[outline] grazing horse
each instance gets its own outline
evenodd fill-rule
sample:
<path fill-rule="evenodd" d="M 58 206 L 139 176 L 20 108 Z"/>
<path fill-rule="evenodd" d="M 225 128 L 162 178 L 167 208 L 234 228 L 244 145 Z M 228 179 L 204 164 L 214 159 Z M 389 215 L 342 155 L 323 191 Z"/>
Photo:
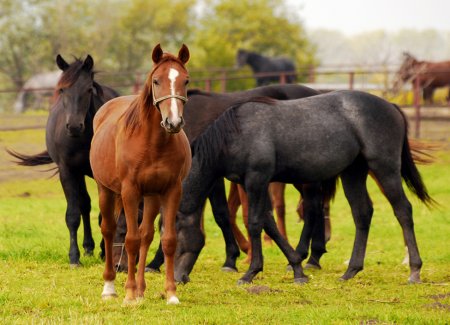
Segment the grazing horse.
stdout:
<path fill-rule="evenodd" d="M 67 202 L 67 207 L 65 217 L 70 236 L 69 260 L 72 266 L 78 266 L 80 262 L 80 252 L 77 242 L 77 233 L 81 220 L 80 213 L 83 219 L 84 235 L 83 245 L 86 255 L 92 255 L 94 248 L 94 242 L 91 231 L 90 220 L 91 202 L 86 187 L 85 176 L 93 177 L 89 161 L 89 153 L 93 130 L 92 124 L 94 116 L 99 108 L 108 100 L 118 96 L 117 92 L 110 88 L 100 85 L 94 80 L 93 59 L 89 54 L 84 61 L 77 59 L 69 65 L 60 54 L 56 59 L 56 63 L 62 71 L 61 77 L 57 84 L 55 93 L 56 101 L 50 111 L 46 127 L 46 142 L 47 150 L 36 155 L 25 155 L 10 151 L 8 152 L 19 160 L 18 165 L 35 166 L 47 164 L 54 162 L 57 166 L 61 183 Z"/>
<path fill-rule="evenodd" d="M 189 90 L 188 95 L 189 101 L 185 104 L 184 115 L 186 122 L 184 130 L 191 144 L 215 119 L 216 119 L 230 106 L 240 102 L 246 101 L 250 98 L 255 97 L 265 96 L 282 100 L 307 97 L 317 95 L 319 91 L 300 85 L 269 85 L 249 90 L 223 94 L 196 90 Z M 215 220 L 221 229 L 225 241 L 226 259 L 221 270 L 228 271 L 237 270 L 236 265 L 236 260 L 239 256 L 239 247 L 242 248 L 246 241 L 236 224 L 236 220 L 231 220 L 230 226 L 230 218 L 227 204 L 223 179 L 220 179 L 215 183 L 208 196 L 212 209 Z M 164 261 L 163 261 L 160 248 L 155 257 L 147 266 L 148 271 L 157 271 Z M 235 237 L 240 235 L 243 240 L 239 242 L 237 247 Z"/>
<path fill-rule="evenodd" d="M 184 117 L 186 124 L 183 129 L 191 143 L 216 119 L 231 105 L 241 102 L 246 101 L 250 98 L 255 97 L 265 96 L 282 100 L 306 97 L 318 94 L 316 90 L 300 85 L 288 84 L 290 85 L 273 85 L 258 87 L 250 90 L 227 93 L 221 93 L 207 92 L 199 90 L 188 90 L 188 101 L 184 107 Z M 223 265 L 223 270 L 236 270 L 236 260 L 239 255 L 239 248 L 236 244 L 235 235 L 240 234 L 245 243 L 247 241 L 237 227 L 235 220 L 231 220 L 231 227 L 229 212 L 227 206 L 224 183 L 221 178 L 215 185 L 208 195 L 212 208 L 214 217 L 222 232 L 226 246 L 226 259 Z M 120 214 L 118 224 L 113 251 L 114 259 L 114 264 L 119 271 L 127 270 L 125 259 L 126 252 L 122 250 L 125 231 L 124 232 L 125 223 L 120 220 L 125 217 Z M 147 271 L 158 271 L 164 260 L 161 247 L 160 245 L 155 257 L 147 266 Z M 241 243 L 238 243 L 241 248 Z"/>
<path fill-rule="evenodd" d="M 191 172 L 183 184 L 183 195 L 178 214 L 177 224 L 179 243 L 175 271 L 181 278 L 190 272 L 185 263 L 196 251 L 196 243 L 202 235 L 197 220 L 208 191 L 217 178 L 225 177 L 231 181 L 243 184 L 249 199 L 249 229 L 252 247 L 252 259 L 249 269 L 238 283 L 249 283 L 264 268 L 261 244 L 261 231 L 263 227 L 280 247 L 293 269 L 295 283 L 308 281 L 301 268 L 301 251 L 294 252 L 279 233 L 272 218 L 268 187 L 271 181 L 297 184 L 301 183 L 331 185 L 336 177 L 340 176 L 346 197 L 351 207 L 356 229 L 353 251 L 348 268 L 341 279 L 346 280 L 352 278 L 363 269 L 364 259 L 373 208 L 366 186 L 366 180 L 370 169 L 390 203 L 402 229 L 410 260 L 410 282 L 420 282 L 420 271 L 422 264 L 415 237 L 411 206 L 402 187 L 402 178 L 408 187 L 423 202 L 428 205 L 434 202 L 429 195 L 411 156 L 407 134 L 407 119 L 398 107 L 374 95 L 357 91 L 338 91 L 296 100 L 282 101 L 250 102 L 230 108 L 193 143 L 193 158 Z M 323 198 L 320 193 L 330 189 L 323 187 L 304 195 L 305 214 L 317 217 L 322 215 Z"/>
<path fill-rule="evenodd" d="M 103 276 L 105 282 L 102 295 L 104 299 L 117 296 L 114 286 L 115 272 L 113 267 L 112 252 L 113 237 L 116 229 L 115 214 L 124 206 L 127 227 L 125 246 L 128 256 L 128 274 L 124 303 L 134 303 L 143 298 L 146 285 L 144 276 L 146 256 L 154 234 L 154 221 L 161 207 L 164 215 L 164 232 L 161 239 L 166 267 L 165 289 L 168 304 L 178 304 L 174 279 L 174 257 L 176 246 L 175 218 L 181 196 L 181 184 L 190 169 L 191 161 L 191 153 L 189 143 L 185 134 L 182 130 L 184 124 L 183 107 L 187 100 L 186 89 L 189 79 L 185 65 L 189 59 L 189 49 L 183 44 L 177 56 L 163 52 L 159 44 L 152 51 L 153 68 L 148 76 L 141 94 L 137 96 L 123 96 L 106 103 L 99 111 L 94 120 L 94 134 L 91 147 L 90 158 L 93 174 L 98 186 L 99 196 L 99 205 L 102 216 L 101 229 L 105 244 L 105 268 Z M 144 203 L 142 223 L 138 229 L 138 212 L 141 199 Z M 135 278 L 136 265 L 135 261 L 139 252 L 137 282 Z"/>
<path fill-rule="evenodd" d="M 279 57 L 272 58 L 263 56 L 254 52 L 241 49 L 239 49 L 236 56 L 237 66 L 240 67 L 249 64 L 255 76 L 257 82 L 257 86 L 267 85 L 271 83 L 279 83 L 281 75 L 285 72 L 285 83 L 293 83 L 296 81 L 295 70 L 295 65 L 293 61 L 287 58 Z M 266 77 L 265 75 L 258 76 L 258 74 L 273 74 Z"/>
<path fill-rule="evenodd" d="M 396 74 L 393 87 L 393 92 L 398 93 L 403 85 L 407 82 L 411 82 L 414 86 L 415 81 L 419 81 L 419 85 L 423 90 L 423 101 L 428 104 L 433 104 L 433 94 L 436 88 L 450 86 L 450 61 L 432 62 L 424 61 L 420 61 L 410 54 L 406 52 L 403 52 L 404 60 L 400 68 Z M 450 100 L 450 88 L 449 93 L 447 100 Z"/>

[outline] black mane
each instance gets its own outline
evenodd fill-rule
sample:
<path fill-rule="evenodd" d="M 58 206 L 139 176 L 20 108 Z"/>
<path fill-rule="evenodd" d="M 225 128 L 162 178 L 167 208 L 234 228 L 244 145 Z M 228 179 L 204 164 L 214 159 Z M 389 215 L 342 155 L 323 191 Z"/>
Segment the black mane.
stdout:
<path fill-rule="evenodd" d="M 222 151 L 227 145 L 227 140 L 230 134 L 237 134 L 241 132 L 239 121 L 236 114 L 237 109 L 246 103 L 253 102 L 264 103 L 269 105 L 273 105 L 277 102 L 275 99 L 267 97 L 253 97 L 255 98 L 248 99 L 238 103 L 228 108 L 222 115 L 209 125 L 207 129 L 194 140 L 191 145 L 192 154 L 193 156 L 198 155 L 202 166 L 205 167 L 212 166 L 219 156 Z"/>

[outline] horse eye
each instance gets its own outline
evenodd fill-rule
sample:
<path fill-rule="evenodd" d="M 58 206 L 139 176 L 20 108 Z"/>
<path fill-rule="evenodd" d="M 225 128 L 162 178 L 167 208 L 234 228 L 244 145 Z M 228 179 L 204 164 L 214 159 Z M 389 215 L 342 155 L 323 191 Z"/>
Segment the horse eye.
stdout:
<path fill-rule="evenodd" d="M 91 93 L 93 92 L 93 88 L 88 88 L 88 92 Z"/>
<path fill-rule="evenodd" d="M 188 80 L 186 80 L 185 83 L 185 85 L 188 85 L 190 81 Z"/>
<path fill-rule="evenodd" d="M 155 85 L 159 85 L 159 81 L 155 79 L 153 81 L 154 86 Z"/>
<path fill-rule="evenodd" d="M 65 89 L 59 88 L 61 89 L 58 89 L 59 94 L 63 94 L 64 90 Z"/>

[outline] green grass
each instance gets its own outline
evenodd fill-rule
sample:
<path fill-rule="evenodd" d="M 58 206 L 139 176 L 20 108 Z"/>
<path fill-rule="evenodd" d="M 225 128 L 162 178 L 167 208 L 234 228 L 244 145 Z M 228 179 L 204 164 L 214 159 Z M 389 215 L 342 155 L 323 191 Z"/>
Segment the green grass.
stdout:
<path fill-rule="evenodd" d="M 164 279 L 164 274 L 146 274 L 147 288 L 145 301 L 137 307 L 122 307 L 126 275 L 118 274 L 115 285 L 120 298 L 107 302 L 101 300 L 103 263 L 98 257 L 101 236 L 96 219 L 98 212 L 97 196 L 94 181 L 88 183 L 93 205 L 91 222 L 97 246 L 94 257 L 82 257 L 83 268 L 71 269 L 68 263 L 69 234 L 64 221 L 65 200 L 57 177 L 48 179 L 49 173 L 39 173 L 37 168 L 14 167 L 1 149 L 0 210 L 0 318 L 2 324 L 59 323 L 83 324 L 329 324 L 389 323 L 436 324 L 450 323 L 450 217 L 447 206 L 450 199 L 450 151 L 438 151 L 436 164 L 419 167 L 431 195 L 441 204 L 440 208 L 429 210 L 410 194 L 408 196 L 413 204 L 416 234 L 423 261 L 422 284 L 407 285 L 408 268 L 401 264 L 404 252 L 401 230 L 390 207 L 373 182 L 368 182 L 375 209 L 365 262 L 365 269 L 352 280 L 345 282 L 337 281 L 346 269 L 344 262 L 350 257 L 354 235 L 354 227 L 349 208 L 340 188 L 331 210 L 333 233 L 322 262 L 323 269 L 319 271 L 306 271 L 311 280 L 305 285 L 294 285 L 292 274 L 285 271 L 286 260 L 277 246 L 264 246 L 265 268 L 252 285 L 237 286 L 236 282 L 247 268 L 242 254 L 238 262 L 239 273 L 222 273 L 220 268 L 224 260 L 224 245 L 221 235 L 208 207 L 205 217 L 206 244 L 191 274 L 191 284 L 177 286 L 181 305 L 168 307 L 162 296 Z M 32 130 L 21 132 L 0 132 L 0 145 L 30 153 L 36 153 L 44 148 L 44 130 Z M 292 246 L 297 243 L 302 224 L 298 223 L 295 211 L 298 195 L 290 185 L 286 193 L 288 235 Z M 154 239 L 149 256 L 155 251 L 158 238 Z M 80 227 L 78 241 L 82 242 L 82 231 Z"/>

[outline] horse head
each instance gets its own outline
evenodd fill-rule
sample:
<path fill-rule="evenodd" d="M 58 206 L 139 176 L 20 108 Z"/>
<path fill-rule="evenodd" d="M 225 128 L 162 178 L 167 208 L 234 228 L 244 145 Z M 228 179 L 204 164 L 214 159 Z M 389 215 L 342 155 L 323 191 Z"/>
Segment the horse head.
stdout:
<path fill-rule="evenodd" d="M 250 52 L 247 51 L 242 49 L 240 49 L 237 51 L 236 60 L 236 66 L 237 68 L 241 68 L 242 67 L 248 63 L 248 59 Z"/>
<path fill-rule="evenodd" d="M 417 68 L 417 63 L 419 63 L 416 58 L 409 53 L 407 52 L 403 52 L 403 58 L 404 56 L 403 62 L 397 72 L 394 80 L 393 89 L 394 94 L 397 94 L 402 86 L 406 82 L 412 78 L 416 72 Z"/>
<path fill-rule="evenodd" d="M 102 93 L 101 87 L 94 81 L 94 75 L 93 68 L 94 62 L 92 57 L 89 54 L 84 61 L 77 59 L 73 63 L 69 64 L 64 60 L 62 56 L 58 54 L 56 58 L 57 65 L 63 72 L 56 88 L 56 95 L 58 98 L 57 104 L 62 105 L 66 117 L 65 122 L 66 130 L 69 136 L 74 137 L 78 137 L 84 132 L 86 116 L 92 103 L 92 97 L 95 89 L 100 96 Z"/>
<path fill-rule="evenodd" d="M 168 133 L 178 133 L 184 125 L 183 112 L 184 105 L 187 101 L 187 86 L 189 82 L 189 76 L 185 66 L 188 61 L 190 56 L 188 47 L 183 44 L 179 51 L 177 58 L 169 53 L 164 53 L 159 44 L 153 49 L 152 58 L 154 65 L 153 69 L 147 80 L 144 90 L 144 97 L 149 101 L 151 100 L 153 105 L 158 109 L 161 114 L 161 125 Z"/>

